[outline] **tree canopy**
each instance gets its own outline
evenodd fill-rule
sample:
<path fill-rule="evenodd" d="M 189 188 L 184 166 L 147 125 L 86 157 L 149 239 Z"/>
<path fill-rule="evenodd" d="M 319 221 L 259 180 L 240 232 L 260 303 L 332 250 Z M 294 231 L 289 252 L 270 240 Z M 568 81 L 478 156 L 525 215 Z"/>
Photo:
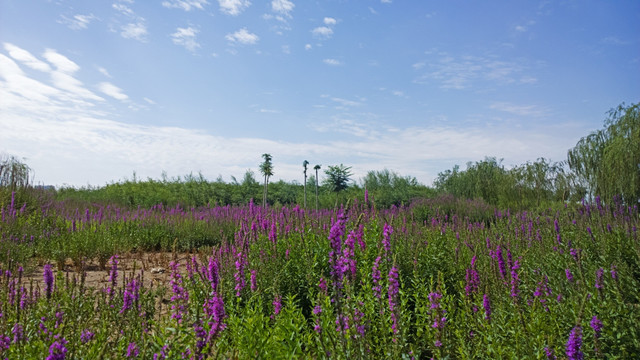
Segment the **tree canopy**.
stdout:
<path fill-rule="evenodd" d="M 598 195 L 608 200 L 612 200 L 614 196 L 620 196 L 624 202 L 635 203 L 640 200 L 640 104 L 627 106 L 623 104 L 610 110 L 603 129 L 594 132 L 580 139 L 574 148 L 568 150 L 568 164 L 579 180 L 588 191 L 591 197 Z"/>

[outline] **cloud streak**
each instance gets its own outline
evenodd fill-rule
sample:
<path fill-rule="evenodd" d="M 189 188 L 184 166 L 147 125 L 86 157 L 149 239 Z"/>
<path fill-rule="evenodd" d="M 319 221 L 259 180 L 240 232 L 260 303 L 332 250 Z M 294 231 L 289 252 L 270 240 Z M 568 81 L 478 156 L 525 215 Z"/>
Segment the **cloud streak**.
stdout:
<path fill-rule="evenodd" d="M 450 90 L 462 90 L 480 86 L 488 83 L 502 85 L 514 83 L 522 83 L 526 84 L 536 82 L 535 78 L 524 73 L 526 66 L 518 62 L 502 60 L 491 56 L 464 56 L 454 57 L 447 53 L 441 52 L 436 55 L 437 59 L 429 61 L 422 61 L 412 64 L 413 69 L 421 74 L 413 81 L 420 84 L 437 84 L 441 89 Z"/>
<path fill-rule="evenodd" d="M 249 32 L 245 27 L 233 33 L 228 34 L 224 37 L 230 42 L 233 43 L 237 43 L 247 45 L 251 45 L 256 44 L 259 40 L 259 36 L 255 34 Z"/>
<path fill-rule="evenodd" d="M 177 28 L 175 33 L 171 34 L 172 42 L 177 45 L 182 46 L 186 49 L 191 52 L 195 52 L 200 46 L 196 39 L 197 34 L 199 31 L 192 27 L 185 28 Z"/>
<path fill-rule="evenodd" d="M 220 7 L 220 11 L 228 15 L 237 16 L 251 5 L 251 2 L 247 0 L 218 0 L 218 1 Z"/>
<path fill-rule="evenodd" d="M 204 6 L 209 3 L 205 0 L 171 0 L 167 1 L 163 1 L 161 6 L 168 8 L 176 8 L 181 9 L 188 12 L 194 9 L 204 10 Z"/>

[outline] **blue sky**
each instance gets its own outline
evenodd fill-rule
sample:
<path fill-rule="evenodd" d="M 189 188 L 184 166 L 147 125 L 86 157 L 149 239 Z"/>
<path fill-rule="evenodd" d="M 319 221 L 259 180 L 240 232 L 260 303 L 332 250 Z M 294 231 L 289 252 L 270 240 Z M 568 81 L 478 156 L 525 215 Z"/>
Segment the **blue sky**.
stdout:
<path fill-rule="evenodd" d="M 152 0 L 72 1 L 0 0 L 0 152 L 26 159 L 38 183 L 99 186 L 136 175 L 140 178 L 159 178 L 164 170 L 170 177 L 200 172 L 208 179 L 240 177 L 249 169 L 257 173 L 263 152 L 273 155 L 275 179 L 302 181 L 302 163 L 352 166 L 357 181 L 369 170 L 388 169 L 430 185 L 440 171 L 490 156 L 501 158 L 507 167 L 544 157 L 559 162 L 580 137 L 602 127 L 607 111 L 623 102 L 628 104 L 640 101 L 640 3 L 636 1 L 409 1 L 405 0 L 313 1 L 287 0 Z"/>

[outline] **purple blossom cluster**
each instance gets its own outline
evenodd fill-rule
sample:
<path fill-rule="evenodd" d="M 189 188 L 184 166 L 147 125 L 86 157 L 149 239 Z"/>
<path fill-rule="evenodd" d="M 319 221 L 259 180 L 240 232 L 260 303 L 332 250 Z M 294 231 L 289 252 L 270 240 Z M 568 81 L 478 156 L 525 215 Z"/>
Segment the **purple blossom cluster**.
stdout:
<path fill-rule="evenodd" d="M 179 271 L 179 264 L 174 261 L 170 261 L 171 275 L 171 283 L 173 294 L 171 298 L 172 306 L 171 305 L 172 313 L 171 318 L 176 319 L 179 325 L 182 321 L 188 310 L 189 294 L 186 288 L 184 288 L 183 283 L 182 276 Z"/>

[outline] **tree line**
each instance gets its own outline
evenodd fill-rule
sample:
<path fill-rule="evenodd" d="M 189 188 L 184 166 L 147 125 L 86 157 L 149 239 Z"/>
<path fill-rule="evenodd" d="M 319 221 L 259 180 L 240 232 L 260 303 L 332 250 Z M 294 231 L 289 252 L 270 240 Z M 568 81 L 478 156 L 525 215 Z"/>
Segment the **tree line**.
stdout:
<path fill-rule="evenodd" d="M 432 186 L 421 185 L 414 177 L 400 175 L 391 170 L 369 171 L 358 183 L 353 178 L 351 167 L 342 164 L 323 167 L 319 164 L 313 166 L 314 173 L 309 174 L 310 162 L 304 159 L 301 171 L 303 182 L 269 181 L 275 174 L 273 157 L 265 152 L 258 167 L 262 177 L 262 185 L 251 170 L 247 170 L 240 181 L 232 176 L 232 182 L 226 182 L 220 177 L 214 181 L 208 181 L 201 173 L 168 179 L 165 173 L 160 180 L 152 179 L 141 180 L 136 177 L 98 187 L 64 187 L 55 191 L 57 199 L 96 202 L 113 202 L 129 206 L 152 206 L 158 204 L 191 206 L 241 204 L 261 200 L 261 206 L 301 205 L 306 208 L 331 208 L 350 199 L 368 200 L 380 207 L 408 204 L 415 199 L 448 194 L 460 199 L 479 199 L 493 206 L 516 209 L 543 207 L 553 203 L 577 202 L 583 199 L 591 200 L 598 196 L 604 201 L 622 201 L 629 204 L 637 204 L 640 198 L 640 104 L 622 105 L 608 112 L 603 129 L 595 131 L 579 140 L 575 147 L 569 149 L 567 159 L 558 163 L 544 158 L 508 168 L 502 164 L 502 159 L 490 157 L 474 162 L 468 162 L 464 171 L 458 165 L 439 173 Z M 14 190 L 32 186 L 29 180 L 30 167 L 12 156 L 5 156 L 0 159 L 0 200 Z M 312 207 L 308 200 L 310 195 L 314 197 Z M 320 181 L 320 169 L 325 177 Z"/>

